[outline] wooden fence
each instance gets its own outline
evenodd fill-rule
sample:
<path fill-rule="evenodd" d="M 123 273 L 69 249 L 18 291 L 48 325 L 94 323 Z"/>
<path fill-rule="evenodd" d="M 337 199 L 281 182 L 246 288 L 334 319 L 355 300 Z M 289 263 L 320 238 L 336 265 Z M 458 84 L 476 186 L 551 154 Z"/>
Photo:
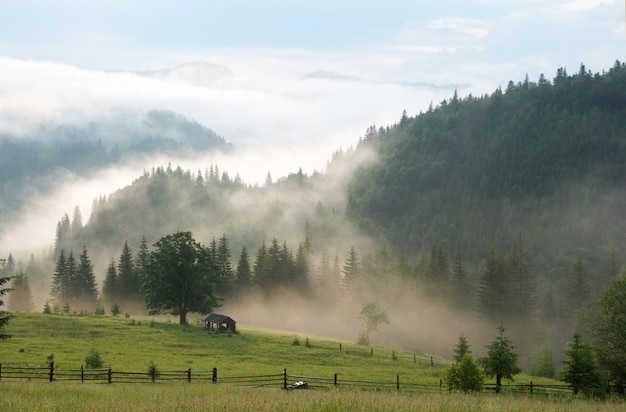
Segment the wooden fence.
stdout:
<path fill-rule="evenodd" d="M 110 368 L 94 369 L 66 369 L 56 368 L 53 361 L 48 367 L 25 367 L 0 364 L 0 380 L 37 380 L 53 382 L 60 381 L 70 381 L 107 384 L 130 383 L 197 382 L 225 383 L 258 387 L 264 386 L 282 388 L 286 390 L 305 387 L 309 389 L 351 388 L 420 392 L 435 392 L 440 393 L 446 391 L 442 381 L 434 384 L 406 382 L 402 380 L 400 375 L 396 375 L 391 381 L 376 381 L 348 379 L 335 373 L 332 377 L 319 377 L 300 375 L 290 375 L 285 368 L 282 373 L 262 375 L 244 376 L 220 376 L 216 367 L 211 370 L 158 370 L 154 369 L 144 372 L 130 372 L 114 370 Z M 541 385 L 530 383 L 528 384 L 516 384 L 502 385 L 500 391 L 531 394 L 558 394 L 562 395 L 572 393 L 572 387 L 567 385 Z M 495 392 L 495 384 L 486 384 L 484 388 L 486 392 Z"/>

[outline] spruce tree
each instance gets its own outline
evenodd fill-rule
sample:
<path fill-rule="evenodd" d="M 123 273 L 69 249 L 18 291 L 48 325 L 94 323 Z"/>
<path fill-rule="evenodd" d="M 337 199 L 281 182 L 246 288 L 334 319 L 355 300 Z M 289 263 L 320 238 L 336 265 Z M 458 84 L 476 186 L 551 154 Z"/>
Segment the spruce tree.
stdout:
<path fill-rule="evenodd" d="M 242 249 L 238 262 L 236 270 L 236 278 L 237 290 L 240 292 L 245 292 L 250 290 L 252 285 L 252 274 L 248 252 L 245 246 Z"/>
<path fill-rule="evenodd" d="M 57 304 L 58 304 L 66 299 L 69 293 L 69 278 L 67 268 L 67 261 L 66 261 L 64 249 L 61 248 L 58 256 L 55 268 L 55 272 L 53 274 L 51 294 Z"/>
<path fill-rule="evenodd" d="M 80 262 L 79 263 L 76 280 L 77 280 L 77 298 L 81 306 L 88 310 L 95 308 L 98 297 L 98 293 L 96 281 L 92 263 L 88 255 L 86 246 L 83 246 L 83 251 L 79 258 Z"/>
<path fill-rule="evenodd" d="M 344 263 L 342 271 L 341 285 L 343 293 L 349 294 L 358 292 L 360 288 L 361 277 L 362 271 L 355 248 L 352 246 Z"/>
<path fill-rule="evenodd" d="M 572 335 L 572 340 L 567 345 L 567 349 L 565 352 L 567 359 L 563 362 L 564 366 L 559 375 L 559 379 L 570 384 L 572 388 L 575 396 L 582 390 L 588 396 L 598 392 L 601 387 L 601 380 L 597 368 L 592 347 L 583 341 L 579 333 L 575 332 Z"/>
<path fill-rule="evenodd" d="M 131 248 L 128 246 L 128 242 L 125 242 L 122 252 L 119 258 L 117 269 L 117 276 L 120 300 L 124 301 L 135 300 L 140 297 L 140 290 L 141 286 L 135 269 L 133 256 Z"/>
<path fill-rule="evenodd" d="M 120 297 L 118 283 L 117 269 L 116 268 L 115 262 L 112 258 L 110 265 L 108 267 L 102 287 L 102 291 L 104 299 L 107 303 L 112 303 L 118 301 Z"/>
<path fill-rule="evenodd" d="M 11 336 L 7 334 L 3 333 L 4 328 L 6 327 L 9 321 L 12 316 L 9 312 L 2 310 L 2 306 L 4 305 L 3 296 L 12 290 L 3 286 L 8 283 L 11 278 L 6 276 L 0 276 L 0 341 L 10 338 Z M 4 264 L 2 268 L 4 270 Z"/>
<path fill-rule="evenodd" d="M 486 377 L 496 377 L 496 393 L 500 393 L 502 378 L 513 380 L 515 375 L 522 372 L 518 365 L 518 355 L 514 351 L 515 347 L 510 339 L 504 335 L 505 328 L 502 325 L 497 328 L 499 336 L 487 346 L 488 352 L 487 356 L 479 361 L 484 369 Z"/>
<path fill-rule="evenodd" d="M 456 346 L 454 350 L 455 355 L 454 356 L 455 359 L 457 363 L 460 362 L 465 354 L 471 354 L 471 351 L 469 349 L 469 345 L 467 340 L 463 334 L 459 337 L 459 341 Z"/>

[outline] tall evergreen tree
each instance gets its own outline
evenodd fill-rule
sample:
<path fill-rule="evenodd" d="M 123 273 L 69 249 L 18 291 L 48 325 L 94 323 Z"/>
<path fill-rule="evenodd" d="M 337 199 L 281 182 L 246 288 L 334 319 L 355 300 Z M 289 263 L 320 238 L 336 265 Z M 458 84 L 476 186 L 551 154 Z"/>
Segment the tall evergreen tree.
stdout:
<path fill-rule="evenodd" d="M 238 262 L 236 272 L 236 278 L 237 290 L 241 292 L 245 292 L 250 290 L 252 286 L 252 274 L 248 252 L 245 246 L 242 249 Z"/>
<path fill-rule="evenodd" d="M 263 289 L 267 286 L 268 280 L 268 271 L 269 273 L 268 264 L 267 248 L 264 240 L 263 241 L 256 255 L 255 260 L 253 267 L 254 277 L 254 282 L 259 288 Z"/>
<path fill-rule="evenodd" d="M 102 289 L 103 298 L 107 303 L 111 304 L 119 301 L 120 297 L 119 291 L 117 270 L 114 259 L 112 259 L 110 264 L 108 267 L 103 284 Z"/>
<path fill-rule="evenodd" d="M 530 321 L 531 315 L 534 308 L 535 298 L 536 284 L 534 276 L 532 272 L 532 259 L 530 253 L 527 251 L 522 233 L 520 231 L 515 241 L 508 260 L 508 272 L 507 276 L 511 281 L 509 297 L 510 310 L 514 318 L 527 323 Z"/>
<path fill-rule="evenodd" d="M 481 280 L 478 293 L 478 311 L 487 319 L 496 322 L 506 319 L 508 311 L 508 304 L 507 295 L 508 295 L 505 263 L 504 259 L 501 255 L 497 255 L 493 248 L 487 261 L 485 271 Z"/>
<path fill-rule="evenodd" d="M 145 237 L 146 236 L 142 236 L 142 240 L 140 242 L 139 248 L 134 264 L 135 269 L 138 279 L 140 286 L 143 282 L 143 278 L 145 277 L 147 263 L 149 258 L 149 254 L 148 243 Z"/>
<path fill-rule="evenodd" d="M 70 231 L 72 235 L 72 237 L 75 237 L 83 227 L 82 218 L 82 217 L 79 206 L 75 206 L 72 220 L 70 226 Z"/>
<path fill-rule="evenodd" d="M 88 255 L 86 246 L 83 246 L 83 250 L 79 258 L 79 262 L 76 279 L 76 286 L 77 298 L 80 306 L 88 310 L 94 309 L 96 305 L 98 297 L 98 293 L 96 281 L 92 263 Z"/>
<path fill-rule="evenodd" d="M 343 293 L 350 294 L 359 292 L 360 288 L 361 277 L 362 271 L 355 248 L 352 246 L 344 263 L 342 273 L 341 285 Z"/>
<path fill-rule="evenodd" d="M 221 281 L 219 289 L 221 293 L 228 294 L 232 293 L 232 291 L 234 280 L 234 272 L 232 266 L 232 257 L 229 242 L 225 234 L 220 239 L 217 246 L 215 263 L 218 267 Z"/>
<path fill-rule="evenodd" d="M 68 273 L 64 249 L 60 249 L 55 268 L 55 272 L 53 274 L 51 294 L 55 300 L 57 304 L 65 301 L 69 295 L 69 285 L 70 279 Z"/>
<path fill-rule="evenodd" d="M 567 359 L 563 362 L 564 366 L 558 377 L 563 381 L 569 383 L 572 387 L 575 396 L 582 390 L 585 394 L 590 395 L 598 391 L 601 387 L 601 380 L 597 368 L 592 347 L 583 341 L 579 333 L 574 332 L 572 336 L 572 341 L 568 343 L 565 353 Z"/>
<path fill-rule="evenodd" d="M 120 300 L 126 301 L 139 299 L 141 286 L 134 264 L 134 260 L 131 248 L 128 246 L 128 242 L 125 242 L 122 252 L 119 258 L 117 269 L 117 275 Z"/>
<path fill-rule="evenodd" d="M 504 378 L 513 381 L 515 375 L 522 372 L 518 365 L 518 355 L 514 351 L 515 347 L 510 339 L 504 335 L 505 328 L 501 324 L 497 329 L 500 335 L 487 346 L 488 353 L 485 358 L 479 360 L 484 369 L 485 375 L 491 377 L 496 377 L 496 393 L 499 393 L 501 388 L 501 380 Z"/>
<path fill-rule="evenodd" d="M 452 272 L 452 277 L 450 289 L 450 299 L 455 306 L 460 309 L 465 309 L 470 307 L 472 303 L 471 285 L 467 277 L 466 270 L 462 262 L 462 256 L 460 252 L 456 255 Z M 462 356 L 458 359 L 462 358 Z"/>
<path fill-rule="evenodd" d="M 4 305 L 3 296 L 12 290 L 3 286 L 10 281 L 10 278 L 5 276 L 0 276 L 0 341 L 10 338 L 11 336 L 7 334 L 3 333 L 4 328 L 6 327 L 9 321 L 12 316 L 9 312 L 2 310 L 2 306 Z M 1 268 L 4 269 L 4 267 Z"/>
<path fill-rule="evenodd" d="M 471 350 L 469 348 L 469 344 L 467 340 L 464 335 L 463 333 L 459 338 L 459 340 L 454 350 L 455 355 L 454 356 L 455 359 L 457 363 L 461 362 L 465 354 L 471 354 Z"/>
<path fill-rule="evenodd" d="M 66 262 L 66 280 L 67 284 L 66 288 L 65 288 L 67 292 L 60 303 L 70 304 L 70 301 L 73 305 L 78 295 L 77 281 L 76 280 L 78 276 L 78 269 L 75 257 L 72 250 L 69 251 Z"/>

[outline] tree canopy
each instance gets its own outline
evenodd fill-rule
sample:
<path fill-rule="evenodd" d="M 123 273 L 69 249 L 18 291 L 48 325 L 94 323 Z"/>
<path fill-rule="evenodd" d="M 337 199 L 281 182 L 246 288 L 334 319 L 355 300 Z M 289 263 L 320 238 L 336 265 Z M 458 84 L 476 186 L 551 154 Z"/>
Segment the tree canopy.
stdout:
<path fill-rule="evenodd" d="M 171 313 L 179 316 L 179 324 L 187 324 L 186 316 L 190 312 L 196 312 L 202 314 L 210 313 L 219 302 L 219 298 L 214 293 L 219 277 L 219 270 L 211 259 L 210 250 L 205 246 L 197 242 L 193 237 L 191 232 L 178 232 L 163 237 L 154 245 L 155 249 L 150 253 L 143 285 L 146 305 L 151 313 Z"/>
<path fill-rule="evenodd" d="M 521 369 L 518 365 L 518 355 L 514 351 L 515 347 L 510 339 L 504 335 L 505 328 L 502 325 L 497 328 L 499 336 L 487 346 L 488 352 L 487 356 L 479 361 L 484 369 L 485 375 L 489 377 L 496 377 L 496 392 L 500 392 L 501 382 L 502 378 L 513 380 L 515 375 L 521 373 Z"/>

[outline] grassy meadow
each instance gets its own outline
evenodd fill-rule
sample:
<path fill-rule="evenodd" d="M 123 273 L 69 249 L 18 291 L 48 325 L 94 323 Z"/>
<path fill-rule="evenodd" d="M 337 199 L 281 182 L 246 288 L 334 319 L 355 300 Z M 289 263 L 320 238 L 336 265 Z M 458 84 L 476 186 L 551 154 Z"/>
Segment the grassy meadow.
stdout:
<path fill-rule="evenodd" d="M 109 385 L 96 383 L 32 381 L 0 378 L 0 410 L 12 411 L 87 410 L 101 411 L 214 410 L 294 410 L 309 411 L 332 410 L 515 410 L 623 410 L 626 405 L 621 402 L 596 402 L 565 396 L 533 396 L 509 394 L 498 396 L 486 393 L 478 395 L 450 394 L 446 392 L 416 393 L 374 388 L 366 390 L 341 385 L 341 380 L 395 381 L 398 374 L 402 382 L 438 384 L 445 369 L 426 365 L 431 356 L 417 354 L 417 363 L 413 362 L 413 353 L 394 350 L 397 360 L 392 359 L 392 348 L 374 347 L 374 356 L 369 356 L 369 350 L 349 342 L 282 332 L 270 332 L 241 328 L 240 334 L 209 334 L 200 325 L 180 326 L 166 319 L 100 316 L 25 314 L 18 313 L 11 321 L 6 331 L 14 337 L 0 343 L 0 364 L 16 366 L 46 366 L 51 358 L 59 369 L 79 369 L 92 349 L 98 350 L 105 367 L 128 372 L 146 372 L 152 363 L 160 370 L 205 370 L 218 369 L 218 385 L 207 381 L 117 384 Z M 319 390 L 285 391 L 272 387 L 219 383 L 219 377 L 279 374 L 287 367 L 288 374 L 332 378 L 335 373 L 339 375 L 340 389 L 328 388 Z M 527 383 L 531 380 L 536 384 L 557 382 L 523 375 L 517 377 L 516 382 Z M 297 335 L 300 345 L 293 345 Z"/>

